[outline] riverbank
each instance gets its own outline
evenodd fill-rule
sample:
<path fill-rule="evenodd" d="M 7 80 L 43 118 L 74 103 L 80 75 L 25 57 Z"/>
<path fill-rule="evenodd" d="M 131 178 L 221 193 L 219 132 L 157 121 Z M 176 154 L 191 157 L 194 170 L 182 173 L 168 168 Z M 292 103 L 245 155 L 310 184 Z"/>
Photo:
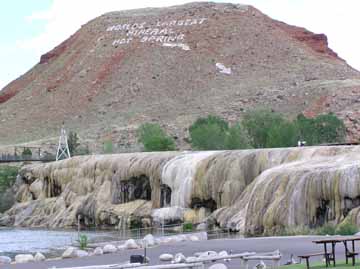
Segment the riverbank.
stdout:
<path fill-rule="evenodd" d="M 175 254 L 180 252 L 187 256 L 191 256 L 196 252 L 200 252 L 212 250 L 218 252 L 225 250 L 234 253 L 239 253 L 247 251 L 264 252 L 273 251 L 277 249 L 281 252 L 282 256 L 280 264 L 283 264 L 290 259 L 292 253 L 297 260 L 297 255 L 312 252 L 322 251 L 322 247 L 311 242 L 316 239 L 323 238 L 316 236 L 296 236 L 294 237 L 276 237 L 254 238 L 232 239 L 219 239 L 207 241 L 180 242 L 161 245 L 147 249 L 147 255 L 150 259 L 150 265 L 163 264 L 159 259 L 160 254 L 166 253 Z M 122 250 L 112 254 L 106 254 L 99 256 L 93 256 L 81 258 L 57 260 L 34 263 L 8 265 L 0 268 L 15 269 L 47 269 L 53 267 L 61 268 L 66 267 L 88 266 L 93 265 L 116 264 L 128 262 L 130 255 L 136 254 L 143 255 L 144 249 L 136 249 L 134 250 Z M 239 260 L 233 260 L 226 263 L 229 269 L 239 268 Z M 338 245 L 336 251 L 338 254 L 337 259 L 343 259 L 343 246 Z M 320 261 L 322 257 L 314 257 L 312 262 Z M 357 242 L 356 248 L 360 248 Z"/>
<path fill-rule="evenodd" d="M 52 258 L 59 257 L 66 248 L 75 244 L 78 239 L 78 232 L 73 230 L 45 230 L 41 229 L 9 228 L 0 228 L 0 256 L 7 256 L 13 258 L 18 254 L 34 254 L 37 252 L 41 252 L 48 258 Z M 92 243 L 116 240 L 116 232 L 96 231 L 81 231 L 81 234 L 85 234 L 89 240 Z"/>

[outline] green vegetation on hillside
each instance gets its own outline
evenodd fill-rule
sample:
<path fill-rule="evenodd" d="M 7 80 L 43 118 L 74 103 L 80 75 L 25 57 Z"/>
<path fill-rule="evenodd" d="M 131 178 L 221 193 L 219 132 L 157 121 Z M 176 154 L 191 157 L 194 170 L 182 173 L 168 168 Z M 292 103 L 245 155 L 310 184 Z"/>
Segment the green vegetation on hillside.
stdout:
<path fill-rule="evenodd" d="M 271 110 L 254 110 L 247 112 L 241 122 L 230 128 L 229 123 L 218 117 L 210 115 L 206 118 L 200 118 L 194 122 L 189 129 L 192 148 L 198 150 L 223 150 L 230 149 L 259 148 L 291 147 L 296 146 L 299 140 L 306 141 L 306 145 L 316 145 L 330 143 L 344 143 L 346 134 L 344 123 L 332 113 L 321 115 L 314 118 L 307 118 L 301 114 L 295 120 L 291 121 L 287 119 L 282 115 Z"/>
<path fill-rule="evenodd" d="M 141 125 L 138 132 L 139 142 L 143 144 L 144 146 L 145 151 L 170 151 L 175 150 L 175 143 L 172 137 L 168 136 L 165 132 L 160 126 L 159 124 L 151 123 L 146 123 Z"/>
<path fill-rule="evenodd" d="M 190 134 L 192 148 L 198 150 L 211 150 L 234 149 L 240 149 L 249 148 L 250 146 L 248 137 L 244 129 L 239 123 L 231 127 L 229 125 L 226 121 L 219 117 L 211 115 L 205 118 L 200 118 L 194 122 L 194 124 L 190 126 L 189 130 Z"/>
<path fill-rule="evenodd" d="M 199 118 L 189 127 L 190 143 L 193 150 L 229 150 L 253 148 L 264 148 L 293 147 L 297 146 L 298 141 L 305 141 L 308 146 L 325 144 L 340 143 L 345 143 L 346 131 L 343 121 L 333 113 L 323 114 L 313 118 L 307 118 L 302 114 L 298 115 L 294 120 L 289 120 L 279 113 L 264 109 L 256 109 L 246 112 L 242 120 L 232 125 L 224 119 L 214 115 Z M 144 145 L 145 151 L 154 151 L 175 150 L 175 145 L 174 140 L 166 134 L 164 130 L 157 124 L 146 123 L 140 126 L 138 134 L 138 140 Z"/>

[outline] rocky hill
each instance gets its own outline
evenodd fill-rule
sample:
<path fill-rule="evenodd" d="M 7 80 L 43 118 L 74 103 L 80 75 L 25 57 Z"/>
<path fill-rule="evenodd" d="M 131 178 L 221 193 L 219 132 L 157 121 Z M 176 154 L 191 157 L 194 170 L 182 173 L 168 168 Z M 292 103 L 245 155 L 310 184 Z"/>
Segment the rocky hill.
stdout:
<path fill-rule="evenodd" d="M 91 145 L 100 145 L 104 140 L 112 139 L 117 147 L 129 149 L 136 143 L 135 134 L 138 125 L 144 122 L 158 122 L 177 139 L 178 146 L 183 149 L 187 147 L 184 139 L 187 134 L 187 128 L 196 118 L 210 113 L 219 115 L 234 122 L 247 110 L 256 106 L 264 106 L 285 113 L 291 117 L 302 111 L 310 116 L 329 111 L 335 112 L 345 120 L 348 128 L 349 140 L 358 140 L 360 132 L 359 120 L 360 96 L 360 73 L 352 68 L 328 47 L 326 35 L 315 34 L 305 29 L 288 25 L 270 18 L 251 6 L 228 4 L 202 3 L 192 3 L 183 6 L 115 12 L 105 14 L 83 25 L 80 30 L 51 51 L 41 57 L 40 62 L 25 74 L 5 87 L 0 94 L 0 141 L 2 145 L 50 138 L 58 135 L 61 123 L 65 121 L 68 128 L 78 132 L 82 138 L 97 142 Z"/>

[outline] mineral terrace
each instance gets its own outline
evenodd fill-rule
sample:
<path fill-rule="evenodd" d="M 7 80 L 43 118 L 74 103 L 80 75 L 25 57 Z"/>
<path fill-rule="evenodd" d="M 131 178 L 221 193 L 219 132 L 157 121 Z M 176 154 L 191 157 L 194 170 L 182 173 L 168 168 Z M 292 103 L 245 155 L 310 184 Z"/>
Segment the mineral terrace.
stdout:
<path fill-rule="evenodd" d="M 76 157 L 58 162 L 23 167 L 17 180 L 17 203 L 0 218 L 0 224 L 5 225 L 60 228 L 76 226 L 78 215 L 84 225 L 95 225 L 99 227 L 140 226 L 145 227 L 162 223 L 178 223 L 184 221 L 190 221 L 195 223 L 206 222 L 249 234 L 261 234 L 283 228 L 302 225 L 316 227 L 329 222 L 336 224 L 348 220 L 360 224 L 360 146 L 342 146 L 340 147 L 315 147 L 233 151 L 140 153 Z"/>

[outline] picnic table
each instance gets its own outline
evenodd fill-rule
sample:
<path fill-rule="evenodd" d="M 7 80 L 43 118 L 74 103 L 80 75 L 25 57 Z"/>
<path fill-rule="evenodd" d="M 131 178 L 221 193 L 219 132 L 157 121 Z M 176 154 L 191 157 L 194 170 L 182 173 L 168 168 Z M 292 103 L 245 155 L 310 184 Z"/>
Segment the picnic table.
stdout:
<path fill-rule="evenodd" d="M 314 240 L 313 243 L 318 244 L 323 244 L 324 248 L 324 254 L 326 262 L 326 266 L 327 268 L 332 260 L 334 268 L 336 265 L 336 258 L 335 247 L 337 243 L 343 243 L 345 248 L 346 265 L 347 263 L 348 265 L 348 259 L 352 257 L 352 265 L 355 266 L 355 256 L 359 254 L 355 251 L 355 241 L 360 241 L 360 236 L 343 236 L 339 237 L 332 237 L 324 239 Z M 329 253 L 328 251 L 327 244 L 331 244 L 331 249 Z M 348 248 L 348 242 L 351 242 L 351 249 Z"/>

